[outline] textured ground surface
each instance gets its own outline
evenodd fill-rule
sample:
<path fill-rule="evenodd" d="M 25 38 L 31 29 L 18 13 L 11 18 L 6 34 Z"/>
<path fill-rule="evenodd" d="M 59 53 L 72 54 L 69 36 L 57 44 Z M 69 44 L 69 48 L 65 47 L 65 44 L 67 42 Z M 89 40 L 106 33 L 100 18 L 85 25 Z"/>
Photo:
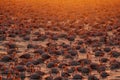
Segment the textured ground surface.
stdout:
<path fill-rule="evenodd" d="M 44 72 L 44 74 L 39 75 L 37 80 L 44 80 L 46 76 L 51 76 L 55 79 L 57 76 L 61 76 L 62 72 L 67 72 L 71 68 L 75 68 L 75 71 L 73 73 L 69 73 L 70 76 L 66 77 L 62 77 L 62 80 L 68 79 L 68 80 L 72 79 L 75 74 L 80 74 L 84 78 L 81 80 L 87 80 L 89 75 L 94 75 L 101 80 L 120 80 L 120 23 L 120 0 L 0 0 L 0 80 L 1 80 L 1 77 L 15 78 L 12 80 L 19 80 L 20 77 L 22 73 L 26 75 L 25 80 L 29 80 L 30 76 L 38 71 Z M 99 70 L 95 70 L 90 67 L 93 63 L 95 63 L 99 66 L 97 67 L 104 66 L 106 70 L 104 71 L 111 75 L 104 79 L 100 75 L 104 70 L 99 72 Z M 47 66 L 50 62 L 54 62 L 56 66 L 52 67 L 60 71 L 56 74 L 53 74 L 51 71 L 52 68 L 47 68 Z M 88 68 L 91 71 L 84 75 L 84 71 L 77 71 L 78 67 Z M 20 71 L 15 67 L 21 65 L 26 69 L 24 71 Z M 108 59 L 107 63 L 99 61 L 103 58 Z M 26 59 L 25 57 L 20 57 L 25 54 L 30 55 L 30 57 Z M 89 60 L 87 65 L 86 63 L 80 61 L 83 59 Z M 63 63 L 67 65 L 60 68 L 59 65 Z M 105 48 L 109 48 L 111 51 L 105 51 Z M 72 65 L 73 61 L 79 62 L 77 64 L 73 64 Z M 43 56 L 47 53 L 47 59 Z M 13 76 L 12 74 L 10 70 L 13 70 Z M 113 65 L 117 65 L 117 67 L 113 67 Z M 27 44 L 32 44 L 32 48 L 30 45 Z M 7 74 L 3 74 L 4 71 Z M 40 50 L 37 52 L 35 51 Z M 14 45 L 12 46 L 9 45 Z M 37 79 L 32 79 L 35 80 Z M 73 79 L 76 80 L 78 79 Z"/>

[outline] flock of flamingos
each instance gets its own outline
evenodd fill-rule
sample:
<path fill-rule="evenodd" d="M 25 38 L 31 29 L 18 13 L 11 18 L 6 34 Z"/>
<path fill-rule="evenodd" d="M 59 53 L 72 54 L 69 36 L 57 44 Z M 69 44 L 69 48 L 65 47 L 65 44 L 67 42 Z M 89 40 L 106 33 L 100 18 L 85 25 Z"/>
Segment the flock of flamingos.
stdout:
<path fill-rule="evenodd" d="M 120 0 L 1 0 L 0 3 L 0 80 L 120 80 L 120 6 L 119 4 Z"/>

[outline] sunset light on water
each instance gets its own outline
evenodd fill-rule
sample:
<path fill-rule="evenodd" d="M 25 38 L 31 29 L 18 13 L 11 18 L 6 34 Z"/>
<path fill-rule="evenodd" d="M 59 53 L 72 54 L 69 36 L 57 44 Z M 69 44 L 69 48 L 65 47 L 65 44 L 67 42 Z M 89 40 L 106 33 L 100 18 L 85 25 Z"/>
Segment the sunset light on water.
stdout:
<path fill-rule="evenodd" d="M 120 0 L 0 0 L 0 80 L 120 80 Z"/>

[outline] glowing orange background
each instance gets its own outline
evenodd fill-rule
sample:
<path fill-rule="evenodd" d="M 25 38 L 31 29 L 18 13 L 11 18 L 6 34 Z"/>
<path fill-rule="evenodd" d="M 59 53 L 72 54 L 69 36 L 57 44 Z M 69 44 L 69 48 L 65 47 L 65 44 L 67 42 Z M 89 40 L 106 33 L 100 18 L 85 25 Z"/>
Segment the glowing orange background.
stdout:
<path fill-rule="evenodd" d="M 6 12 L 8 10 L 10 11 L 11 15 L 13 15 L 21 18 L 22 17 L 34 17 L 36 16 L 40 18 L 56 20 L 74 19 L 78 19 L 77 18 L 81 19 L 86 17 L 87 20 L 91 19 L 95 16 L 101 17 L 99 16 L 105 16 L 101 18 L 103 18 L 103 20 L 112 15 L 113 18 L 115 16 L 113 15 L 118 15 L 119 12 L 120 14 L 120 4 L 119 6 L 120 0 L 0 0 L 0 5 L 1 9 L 0 10 Z"/>

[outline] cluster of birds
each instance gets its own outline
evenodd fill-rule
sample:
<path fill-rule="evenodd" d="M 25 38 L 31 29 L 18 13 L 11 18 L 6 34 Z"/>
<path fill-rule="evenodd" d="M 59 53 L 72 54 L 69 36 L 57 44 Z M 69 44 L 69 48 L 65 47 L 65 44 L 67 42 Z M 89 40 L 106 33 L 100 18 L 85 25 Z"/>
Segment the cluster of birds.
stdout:
<path fill-rule="evenodd" d="M 104 31 L 91 30 L 80 34 L 81 33 L 77 33 L 71 28 L 63 28 L 59 29 L 59 27 L 48 27 L 50 26 L 35 28 L 37 27 L 22 28 L 24 27 L 17 27 L 13 26 L 15 27 L 0 27 L 0 42 L 5 49 L 6 53 L 0 56 L 0 80 L 24 80 L 27 78 L 31 80 L 82 80 L 86 79 L 91 80 L 99 80 L 103 79 L 107 80 L 108 76 L 113 76 L 111 75 L 112 71 L 116 71 L 120 69 L 120 60 L 119 62 L 120 54 L 120 50 L 119 52 L 120 44 L 120 27 L 111 26 L 104 29 Z M 29 43 L 25 46 L 26 50 L 20 51 L 19 47 L 16 42 L 18 42 L 16 40 L 18 37 L 22 39 L 21 41 Z M 45 41 L 46 42 L 44 46 L 42 45 Z M 107 32 L 111 32 L 112 35 L 111 35 Z M 44 31 L 43 33 L 41 30 L 42 28 Z M 38 31 L 35 32 L 36 28 Z M 34 43 L 34 42 L 38 42 L 39 43 Z"/>

